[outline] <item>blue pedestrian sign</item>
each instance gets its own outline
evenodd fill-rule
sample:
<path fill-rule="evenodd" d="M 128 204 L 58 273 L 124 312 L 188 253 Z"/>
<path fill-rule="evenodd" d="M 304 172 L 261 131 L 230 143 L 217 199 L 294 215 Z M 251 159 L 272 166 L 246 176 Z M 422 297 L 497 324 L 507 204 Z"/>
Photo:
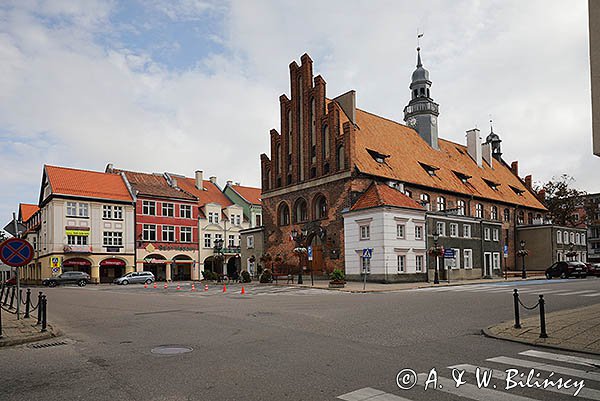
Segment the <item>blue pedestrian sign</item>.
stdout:
<path fill-rule="evenodd" d="M 311 261 L 313 260 L 313 250 L 312 246 L 308 246 L 307 251 L 308 260 Z"/>
<path fill-rule="evenodd" d="M 34 253 L 33 248 L 29 242 L 18 238 L 11 238 L 0 244 L 0 259 L 6 264 L 13 267 L 18 267 L 26 265 L 33 259 L 33 255 Z"/>
<path fill-rule="evenodd" d="M 366 259 L 368 259 L 372 258 L 373 249 L 371 248 L 367 248 L 363 249 L 362 257 Z"/>
<path fill-rule="evenodd" d="M 508 256 L 508 245 L 504 245 L 504 250 L 503 248 L 504 253 L 504 257 L 507 258 Z"/>

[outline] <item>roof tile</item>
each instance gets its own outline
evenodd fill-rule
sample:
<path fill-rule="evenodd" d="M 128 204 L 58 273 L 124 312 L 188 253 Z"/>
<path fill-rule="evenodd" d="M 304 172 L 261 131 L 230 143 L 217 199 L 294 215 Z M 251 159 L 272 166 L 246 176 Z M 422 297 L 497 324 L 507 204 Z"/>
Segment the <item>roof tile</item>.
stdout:
<path fill-rule="evenodd" d="M 69 195 L 76 196 L 124 201 L 132 201 L 132 198 L 121 176 L 114 174 L 46 165 L 45 169 L 53 194 Z"/>

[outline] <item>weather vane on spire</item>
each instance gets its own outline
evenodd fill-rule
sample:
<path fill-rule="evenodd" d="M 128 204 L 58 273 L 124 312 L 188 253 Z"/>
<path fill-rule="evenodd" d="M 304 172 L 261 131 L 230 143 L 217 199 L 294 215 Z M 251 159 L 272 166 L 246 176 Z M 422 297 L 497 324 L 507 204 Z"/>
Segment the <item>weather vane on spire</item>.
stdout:
<path fill-rule="evenodd" d="M 493 123 L 492 116 L 490 113 L 489 116 L 490 120 L 489 118 L 490 126 L 490 132 L 493 132 Z"/>
<path fill-rule="evenodd" d="M 417 47 L 419 50 L 420 46 L 420 42 L 419 40 L 422 36 L 423 38 L 423 32 L 419 33 L 419 28 L 417 28 Z"/>

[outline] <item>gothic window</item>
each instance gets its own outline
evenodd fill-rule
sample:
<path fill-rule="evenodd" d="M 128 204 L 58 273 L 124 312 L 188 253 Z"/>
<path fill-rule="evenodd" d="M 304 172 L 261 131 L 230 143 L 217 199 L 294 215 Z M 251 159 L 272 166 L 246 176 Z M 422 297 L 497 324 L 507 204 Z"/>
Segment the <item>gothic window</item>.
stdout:
<path fill-rule="evenodd" d="M 496 206 L 492 206 L 491 209 L 491 219 L 494 220 L 498 220 L 498 208 Z"/>
<path fill-rule="evenodd" d="M 324 174 L 328 174 L 330 171 L 330 167 L 329 163 L 325 163 L 324 165 L 323 172 Z"/>
<path fill-rule="evenodd" d="M 344 147 L 345 146 L 341 145 L 337 148 L 337 167 L 338 171 L 345 169 L 345 156 Z"/>
<path fill-rule="evenodd" d="M 440 197 L 437 198 L 437 211 L 445 211 L 446 207 L 446 200 L 445 198 L 440 196 Z"/>
<path fill-rule="evenodd" d="M 431 210 L 430 200 L 430 196 L 428 194 L 424 193 L 423 192 L 420 196 L 420 198 L 421 202 L 428 212 L 429 211 Z"/>
<path fill-rule="evenodd" d="M 307 205 L 306 201 L 302 198 L 301 198 L 296 201 L 294 208 L 294 212 L 293 219 L 294 223 L 296 223 L 303 222 L 308 220 L 308 214 Z"/>
<path fill-rule="evenodd" d="M 278 212 L 278 225 L 281 226 L 288 225 L 290 222 L 290 214 L 288 205 L 284 202 L 283 202 L 279 205 Z"/>
<path fill-rule="evenodd" d="M 519 224 L 524 224 L 524 213 L 521 209 L 518 213 L 517 222 Z"/>
<path fill-rule="evenodd" d="M 323 159 L 327 159 L 329 157 L 330 149 L 329 132 L 328 125 L 324 125 L 323 127 L 322 140 L 322 145 Z"/>
<path fill-rule="evenodd" d="M 276 154 L 277 160 L 277 175 L 280 175 L 281 173 L 281 145 L 279 144 L 277 144 L 277 156 Z"/>
<path fill-rule="evenodd" d="M 529 212 L 531 213 L 528 213 L 527 218 L 527 224 L 531 225 L 532 223 L 533 225 L 533 213 Z"/>
<path fill-rule="evenodd" d="M 311 159 L 314 164 L 316 161 L 316 127 L 315 104 L 315 100 L 313 97 L 311 100 L 310 116 L 310 120 L 311 128 L 310 126 L 311 134 Z"/>
<path fill-rule="evenodd" d="M 293 139 L 292 136 L 292 115 L 291 111 L 292 110 L 288 111 L 288 131 L 287 135 L 288 135 L 287 139 L 288 145 L 288 152 L 287 150 L 288 156 L 287 160 L 288 164 L 288 171 L 291 171 L 292 165 L 292 156 L 291 158 L 292 150 Z"/>
<path fill-rule="evenodd" d="M 265 185 L 267 190 L 269 190 L 271 187 L 271 171 L 268 167 L 265 171 L 265 176 L 266 174 L 265 181 Z"/>
<path fill-rule="evenodd" d="M 504 211 L 504 222 L 510 222 L 510 210 L 507 208 L 505 208 Z"/>
<path fill-rule="evenodd" d="M 303 93 L 302 78 L 300 75 L 298 78 L 298 88 L 297 86 L 298 94 L 298 105 L 297 109 L 298 115 L 297 122 L 298 120 L 298 131 L 297 135 L 298 139 L 299 169 L 299 180 L 302 181 L 304 180 L 304 157 L 303 134 Z"/>
<path fill-rule="evenodd" d="M 458 200 L 457 203 L 457 214 L 460 215 L 465 215 L 466 208 L 465 201 L 463 200 Z"/>
<path fill-rule="evenodd" d="M 484 218 L 483 213 L 483 205 L 481 203 L 477 203 L 479 204 L 476 204 L 476 217 L 479 218 Z"/>
<path fill-rule="evenodd" d="M 322 195 L 318 195 L 315 200 L 314 203 L 314 211 L 315 219 L 321 219 L 326 217 L 327 215 L 327 203 L 326 198 Z"/>

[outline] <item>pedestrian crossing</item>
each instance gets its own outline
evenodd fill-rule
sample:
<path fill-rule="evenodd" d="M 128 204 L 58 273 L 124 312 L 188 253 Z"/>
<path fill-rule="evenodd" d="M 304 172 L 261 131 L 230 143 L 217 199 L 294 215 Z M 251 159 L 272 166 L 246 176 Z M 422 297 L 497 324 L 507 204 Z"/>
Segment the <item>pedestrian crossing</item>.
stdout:
<path fill-rule="evenodd" d="M 570 400 L 575 397 L 592 400 L 600 400 L 600 359 L 536 350 L 527 350 L 512 356 L 499 356 L 486 359 L 480 364 L 460 364 L 448 366 L 444 369 L 436 369 L 436 374 L 432 375 L 432 371 L 419 373 L 413 372 L 415 380 L 398 381 L 398 387 L 391 393 L 371 387 L 367 387 L 337 396 L 337 399 L 348 401 L 410 401 L 444 399 L 441 394 L 462 399 L 481 401 L 525 401 Z"/>
<path fill-rule="evenodd" d="M 514 292 L 514 288 L 518 289 L 519 294 L 540 294 L 547 295 L 552 294 L 558 296 L 571 296 L 594 297 L 600 297 L 600 289 L 594 290 L 584 290 L 562 289 L 539 285 L 531 286 L 513 287 L 505 285 L 479 284 L 481 285 L 463 285 L 421 288 L 408 290 L 410 292 L 454 293 L 456 292 L 477 293 L 485 293 L 494 294 L 501 293 L 508 294 Z"/>

